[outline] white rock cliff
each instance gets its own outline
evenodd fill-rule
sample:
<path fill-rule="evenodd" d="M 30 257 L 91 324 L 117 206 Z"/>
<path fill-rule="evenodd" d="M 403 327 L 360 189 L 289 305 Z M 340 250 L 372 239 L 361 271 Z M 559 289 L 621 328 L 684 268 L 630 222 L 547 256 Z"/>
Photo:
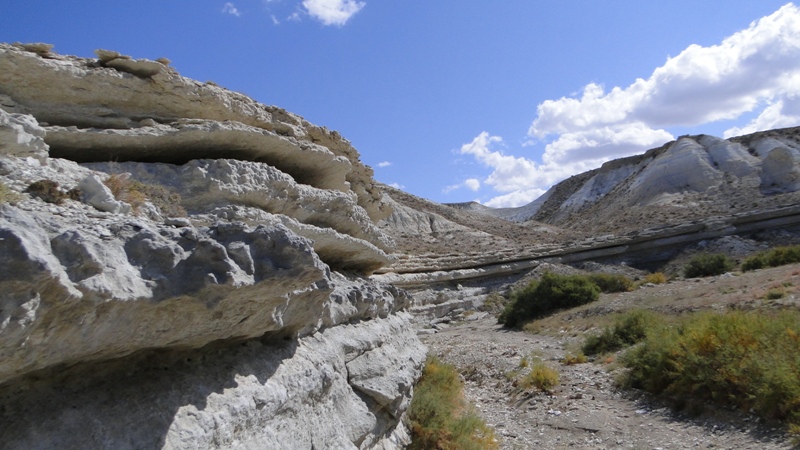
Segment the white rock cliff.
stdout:
<path fill-rule="evenodd" d="M 56 55 L 48 45 L 0 44 L 0 405 L 0 433 L 4 448 L 402 448 L 409 438 L 402 421 L 427 351 L 411 329 L 406 292 L 364 276 L 390 263 L 394 242 L 373 223 L 391 213 L 367 168 L 346 140 L 297 116 L 218 87 L 184 78 L 161 62 L 134 60 L 110 51 L 98 51 L 99 60 Z M 128 197 L 113 192 L 114 182 Z"/>

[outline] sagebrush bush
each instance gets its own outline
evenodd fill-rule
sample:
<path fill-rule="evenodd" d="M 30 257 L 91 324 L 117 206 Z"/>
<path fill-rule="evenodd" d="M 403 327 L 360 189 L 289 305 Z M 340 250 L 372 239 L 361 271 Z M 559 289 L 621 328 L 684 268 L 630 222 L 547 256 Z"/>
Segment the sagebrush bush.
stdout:
<path fill-rule="evenodd" d="M 720 275 L 733 269 L 734 265 L 730 258 L 723 254 L 715 254 L 704 253 L 694 256 L 684 268 L 684 277 L 690 278 Z"/>
<path fill-rule="evenodd" d="M 765 252 L 762 252 L 747 258 L 742 265 L 742 270 L 747 271 L 756 270 L 768 267 L 777 267 L 783 265 L 791 264 L 800 262 L 800 246 L 786 246 L 784 247 L 778 247 Z"/>
<path fill-rule="evenodd" d="M 426 361 L 421 379 L 415 387 L 413 397 L 408 412 L 412 437 L 412 442 L 408 449 L 455 449 L 478 450 L 498 448 L 493 432 L 477 414 L 469 408 L 463 397 L 463 385 L 458 373 L 454 366 L 442 363 L 438 358 L 430 355 Z"/>
<path fill-rule="evenodd" d="M 558 372 L 540 361 L 536 361 L 531 368 L 531 370 L 518 381 L 518 384 L 522 389 L 529 390 L 533 388 L 543 392 L 551 392 L 554 387 L 558 385 L 560 381 Z"/>
<path fill-rule="evenodd" d="M 645 310 L 633 310 L 623 314 L 616 319 L 613 326 L 605 328 L 601 334 L 588 336 L 584 342 L 582 350 L 585 354 L 592 355 L 614 352 L 628 346 L 635 344 L 645 338 L 648 330 L 659 320 L 655 313 Z"/>
<path fill-rule="evenodd" d="M 588 360 L 586 356 L 582 351 L 574 355 L 571 353 L 566 354 L 562 362 L 565 365 L 569 365 L 582 364 L 587 362 Z"/>
<path fill-rule="evenodd" d="M 634 282 L 624 275 L 616 274 L 595 273 L 588 275 L 589 280 L 594 283 L 600 288 L 601 292 L 607 293 L 626 292 L 634 290 L 635 286 Z"/>
<path fill-rule="evenodd" d="M 539 281 L 533 281 L 521 289 L 512 292 L 511 297 L 503 312 L 499 316 L 498 321 L 508 327 L 518 327 L 527 322 L 559 309 L 574 307 L 595 301 L 599 298 L 600 290 L 596 284 L 590 281 L 588 277 L 579 275 L 559 275 L 547 272 Z"/>
<path fill-rule="evenodd" d="M 789 423 L 793 430 L 800 432 L 800 314 L 795 311 L 773 314 L 733 312 L 723 314 L 711 313 L 697 314 L 672 327 L 655 325 L 649 328 L 642 344 L 631 349 L 623 356 L 622 361 L 630 370 L 625 381 L 627 385 L 687 402 L 711 402 L 753 411 L 762 417 L 783 420 Z"/>
<path fill-rule="evenodd" d="M 666 283 L 668 280 L 667 276 L 661 272 L 656 272 L 646 275 L 641 282 L 645 283 L 660 284 Z"/>

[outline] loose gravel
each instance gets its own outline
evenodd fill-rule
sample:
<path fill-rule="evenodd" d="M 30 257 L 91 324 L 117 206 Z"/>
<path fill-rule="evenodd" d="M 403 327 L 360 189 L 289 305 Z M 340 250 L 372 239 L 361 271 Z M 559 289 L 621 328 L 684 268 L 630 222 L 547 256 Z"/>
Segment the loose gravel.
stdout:
<path fill-rule="evenodd" d="M 474 321 L 440 325 L 438 333 L 420 336 L 432 352 L 446 362 L 457 366 L 465 381 L 465 395 L 495 433 L 502 449 L 766 449 L 791 449 L 791 441 L 777 424 L 767 423 L 745 413 L 723 410 L 707 411 L 696 417 L 673 411 L 662 402 L 646 394 L 616 388 L 614 381 L 615 373 L 600 361 L 565 366 L 562 361 L 568 350 L 576 346 L 576 337 L 544 335 L 501 329 L 489 315 Z M 524 357 L 528 362 L 537 359 L 560 372 L 560 384 L 549 393 L 515 387 L 515 370 L 520 375 L 530 368 L 519 367 Z"/>

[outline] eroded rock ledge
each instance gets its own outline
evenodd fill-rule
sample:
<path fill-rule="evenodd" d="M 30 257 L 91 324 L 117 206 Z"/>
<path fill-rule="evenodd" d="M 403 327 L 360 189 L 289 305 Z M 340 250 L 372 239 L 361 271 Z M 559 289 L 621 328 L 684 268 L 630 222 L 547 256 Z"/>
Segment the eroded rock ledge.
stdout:
<path fill-rule="evenodd" d="M 79 151 L 81 161 L 111 161 L 114 154 L 139 160 L 136 152 L 138 137 L 153 146 L 145 160 L 152 162 L 155 151 L 168 161 L 191 159 L 186 154 L 195 151 L 202 157 L 207 157 L 211 147 L 205 143 L 188 150 L 199 137 L 220 141 L 235 136 L 233 143 L 213 148 L 214 152 L 230 152 L 243 159 L 268 160 L 302 182 L 323 187 L 350 185 L 349 190 L 356 194 L 358 203 L 374 221 L 386 217 L 391 211 L 384 203 L 372 177 L 372 170 L 361 163 L 358 152 L 336 132 L 312 124 L 298 116 L 276 107 L 263 105 L 244 95 L 207 83 L 203 83 L 183 77 L 170 67 L 154 61 L 122 59 L 126 65 L 147 63 L 158 70 L 146 77 L 123 67 L 109 66 L 107 58 L 93 59 L 61 55 L 32 46 L 0 44 L 0 107 L 11 113 L 29 114 L 50 126 L 59 126 L 52 135 L 54 150 L 71 156 Z M 310 174 L 305 172 L 311 164 L 302 163 L 303 158 L 317 159 L 327 152 L 330 164 L 316 165 Z M 202 131 L 188 126 L 187 119 L 202 119 L 211 130 Z M 97 130 L 86 132 L 81 129 L 118 130 L 138 129 L 143 126 L 148 129 L 127 133 L 107 131 L 108 136 Z M 243 127 L 253 127 L 264 132 L 243 134 Z M 86 144 L 92 140 L 101 144 L 86 152 Z M 216 128 L 210 122 L 229 122 Z M 170 151 L 176 143 L 180 144 L 174 155 Z M 298 153 L 289 159 L 287 152 Z M 343 171 L 349 161 L 350 169 Z"/>
<path fill-rule="evenodd" d="M 261 105 L 242 95 L 181 77 L 163 61 L 136 60 L 103 50 L 96 60 L 57 55 L 46 44 L 0 45 L 0 405 L 0 431 L 4 448 L 401 448 L 409 439 L 402 421 L 427 351 L 411 330 L 408 293 L 364 276 L 392 262 L 393 240 L 374 224 L 389 211 L 357 153 L 341 136 L 277 108 Z M 140 191 L 138 203 L 110 191 L 114 183 L 135 194 L 134 186 L 164 195 L 162 204 Z"/>

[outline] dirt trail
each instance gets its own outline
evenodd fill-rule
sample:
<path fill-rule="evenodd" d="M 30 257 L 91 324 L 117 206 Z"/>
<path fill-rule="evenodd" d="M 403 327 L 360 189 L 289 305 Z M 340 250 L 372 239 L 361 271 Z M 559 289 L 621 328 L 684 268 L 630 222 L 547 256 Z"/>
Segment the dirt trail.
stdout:
<path fill-rule="evenodd" d="M 649 396 L 615 389 L 612 375 L 601 363 L 587 363 L 567 366 L 561 363 L 567 349 L 574 348 L 575 337 L 559 337 L 503 330 L 490 315 L 482 319 L 452 325 L 435 334 L 422 336 L 431 351 L 443 360 L 456 366 L 465 377 L 465 394 L 481 415 L 494 430 L 503 449 L 665 449 L 704 448 L 727 449 L 792 449 L 791 443 L 781 431 L 750 416 L 728 411 L 717 411 L 694 418 L 674 412 Z M 551 394 L 522 392 L 514 387 L 507 374 L 518 368 L 522 357 L 536 356 L 560 373 L 560 383 Z"/>

